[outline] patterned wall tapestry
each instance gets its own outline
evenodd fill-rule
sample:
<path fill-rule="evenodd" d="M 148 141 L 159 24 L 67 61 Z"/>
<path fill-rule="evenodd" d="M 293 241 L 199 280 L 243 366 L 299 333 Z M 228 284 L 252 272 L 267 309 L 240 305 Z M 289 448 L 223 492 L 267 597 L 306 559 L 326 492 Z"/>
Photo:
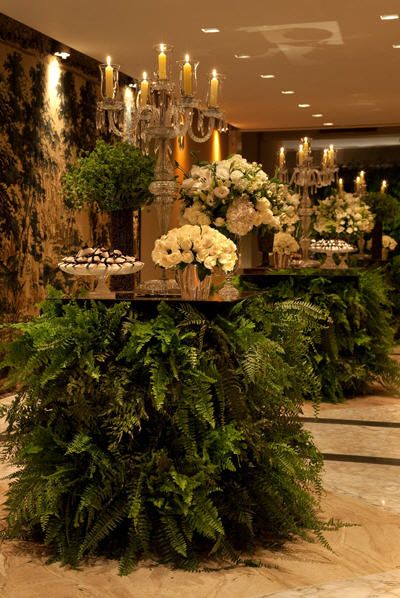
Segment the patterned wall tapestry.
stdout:
<path fill-rule="evenodd" d="M 92 148 L 95 140 L 96 79 L 75 66 L 71 68 L 50 54 L 37 33 L 8 19 L 6 28 L 0 28 L 3 39 L 0 44 L 0 321 L 15 320 L 33 313 L 35 304 L 43 298 L 47 284 L 65 285 L 67 279 L 56 267 L 61 256 L 92 240 L 90 231 L 97 230 L 99 239 L 104 235 L 104 223 L 94 214 L 71 212 L 64 207 L 60 191 L 60 179 L 68 162 L 74 159 L 78 150 Z M 3 38 L 6 31 L 8 39 Z"/>

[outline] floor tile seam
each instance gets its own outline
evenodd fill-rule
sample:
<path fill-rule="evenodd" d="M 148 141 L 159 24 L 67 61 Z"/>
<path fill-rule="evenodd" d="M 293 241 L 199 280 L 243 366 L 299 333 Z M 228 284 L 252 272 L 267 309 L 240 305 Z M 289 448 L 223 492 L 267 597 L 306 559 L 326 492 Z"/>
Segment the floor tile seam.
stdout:
<path fill-rule="evenodd" d="M 318 424 L 329 425 L 343 425 L 365 427 L 376 427 L 387 428 L 400 429 L 400 422 L 393 422 L 385 420 L 364 420 L 337 418 L 320 418 L 304 417 L 300 416 L 299 420 L 304 423 Z"/>
<path fill-rule="evenodd" d="M 400 458 L 394 457 L 388 457 L 369 455 L 362 455 L 350 453 L 339 453 L 320 451 L 324 459 L 325 460 L 330 461 L 360 463 L 377 465 L 381 465 L 400 466 Z"/>

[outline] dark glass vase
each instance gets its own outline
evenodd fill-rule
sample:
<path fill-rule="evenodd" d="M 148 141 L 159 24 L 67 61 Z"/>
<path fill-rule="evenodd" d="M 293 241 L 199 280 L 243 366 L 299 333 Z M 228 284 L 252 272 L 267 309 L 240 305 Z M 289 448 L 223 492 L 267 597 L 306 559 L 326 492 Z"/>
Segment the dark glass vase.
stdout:
<path fill-rule="evenodd" d="M 124 255 L 135 256 L 134 227 L 133 210 L 129 209 L 110 211 L 110 234 L 111 248 L 120 250 Z M 134 288 L 135 274 L 122 276 L 114 275 L 110 277 L 110 291 L 128 291 L 133 292 Z"/>
<path fill-rule="evenodd" d="M 269 256 L 272 252 L 273 248 L 274 234 L 272 231 L 268 231 L 259 234 L 258 239 L 258 248 L 262 255 L 262 261 L 260 267 L 266 268 L 273 267 L 273 263 L 270 263 L 270 259 Z"/>

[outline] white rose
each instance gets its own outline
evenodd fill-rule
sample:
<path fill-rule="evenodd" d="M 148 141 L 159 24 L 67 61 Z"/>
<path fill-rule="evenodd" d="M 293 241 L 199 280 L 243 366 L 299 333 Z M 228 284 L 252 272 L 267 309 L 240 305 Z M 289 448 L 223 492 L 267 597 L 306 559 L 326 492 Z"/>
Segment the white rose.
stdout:
<path fill-rule="evenodd" d="M 244 175 L 241 171 L 237 170 L 235 170 L 230 174 L 230 178 L 233 183 L 236 183 L 242 179 Z"/>
<path fill-rule="evenodd" d="M 186 251 L 182 253 L 182 261 L 185 263 L 192 263 L 194 259 L 194 254 L 191 252 L 193 251 Z"/>
<path fill-rule="evenodd" d="M 229 171 L 227 167 L 223 165 L 219 164 L 216 168 L 216 177 L 219 179 L 225 180 L 229 179 Z"/>
<path fill-rule="evenodd" d="M 217 262 L 217 260 L 215 256 L 208 256 L 204 261 L 204 266 L 209 269 L 211 269 L 215 267 Z"/>
<path fill-rule="evenodd" d="M 225 199 L 229 194 L 229 189 L 225 185 L 221 185 L 221 186 L 216 187 L 213 192 L 216 197 L 220 199 Z"/>

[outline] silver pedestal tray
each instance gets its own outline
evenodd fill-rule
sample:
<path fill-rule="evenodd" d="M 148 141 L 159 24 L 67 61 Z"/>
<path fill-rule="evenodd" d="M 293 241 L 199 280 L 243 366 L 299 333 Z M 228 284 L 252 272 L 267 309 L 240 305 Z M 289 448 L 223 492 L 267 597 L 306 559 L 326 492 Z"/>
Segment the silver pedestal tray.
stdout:
<path fill-rule="evenodd" d="M 356 248 L 348 243 L 344 245 L 340 246 L 335 246 L 327 247 L 326 245 L 316 242 L 311 244 L 310 251 L 313 253 L 317 253 L 322 255 L 326 255 L 324 262 L 320 266 L 321 269 L 348 269 L 348 265 L 346 261 L 348 254 L 356 251 Z M 339 257 L 340 263 L 337 265 L 334 259 L 334 254 L 337 254 Z"/>
<path fill-rule="evenodd" d="M 111 292 L 109 289 L 108 282 L 109 277 L 115 275 L 119 276 L 124 275 L 132 275 L 139 271 L 144 267 L 144 263 L 137 261 L 128 265 L 126 264 L 117 270 L 110 272 L 110 268 L 100 268 L 97 266 L 89 269 L 84 265 L 76 264 L 78 265 L 60 263 L 59 267 L 63 272 L 77 276 L 89 276 L 96 277 L 97 281 L 95 289 L 88 293 L 88 297 L 94 299 L 108 298 L 112 299 L 116 296 L 115 292 Z"/>

